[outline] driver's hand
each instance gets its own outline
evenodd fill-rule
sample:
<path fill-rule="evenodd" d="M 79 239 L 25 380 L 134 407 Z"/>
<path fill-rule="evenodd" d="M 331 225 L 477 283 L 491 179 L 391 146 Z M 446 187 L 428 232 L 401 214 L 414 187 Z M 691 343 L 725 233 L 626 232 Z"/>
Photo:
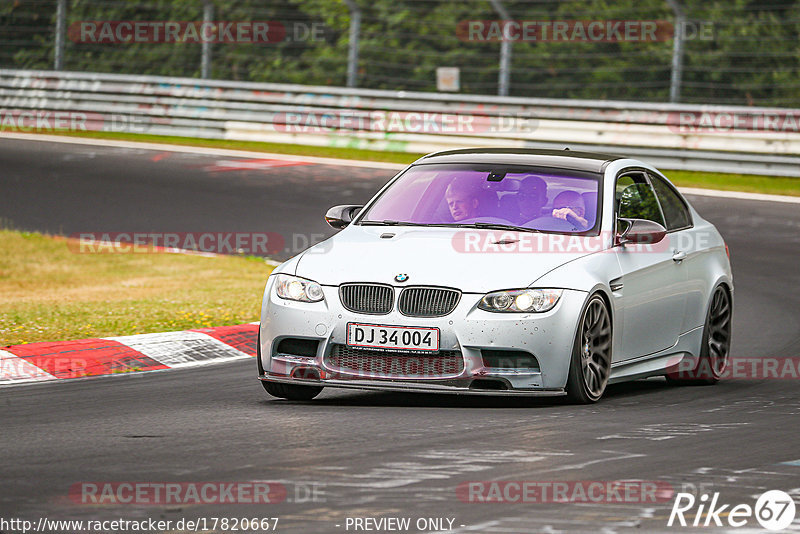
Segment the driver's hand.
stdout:
<path fill-rule="evenodd" d="M 577 215 L 572 209 L 568 207 L 553 210 L 552 215 L 555 218 L 561 219 L 566 221 L 568 216 L 572 216 L 585 227 L 588 226 L 588 221 L 584 218 Z"/>

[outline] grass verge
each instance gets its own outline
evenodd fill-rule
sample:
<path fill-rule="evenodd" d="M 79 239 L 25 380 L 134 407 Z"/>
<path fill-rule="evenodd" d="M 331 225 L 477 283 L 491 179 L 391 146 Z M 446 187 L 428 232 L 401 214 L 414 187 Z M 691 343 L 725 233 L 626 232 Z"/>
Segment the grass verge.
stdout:
<path fill-rule="evenodd" d="M 272 268 L 259 259 L 230 256 L 209 257 L 162 253 L 78 253 L 68 249 L 68 239 L 27 232 L 0 230 L 0 301 L 0 346 L 43 341 L 56 341 L 94 337 L 103 337 L 239 324 L 258 320 L 263 287 Z"/>
<path fill-rule="evenodd" d="M 170 144 L 176 145 L 221 148 L 297 155 L 407 164 L 412 162 L 424 154 L 374 151 L 365 149 L 332 147 L 319 147 L 290 144 L 186 138 L 140 134 L 102 132 L 51 132 L 55 134 L 87 138 L 113 139 Z M 677 186 L 796 196 L 800 196 L 800 179 L 796 178 L 686 171 L 668 171 L 664 172 Z"/>

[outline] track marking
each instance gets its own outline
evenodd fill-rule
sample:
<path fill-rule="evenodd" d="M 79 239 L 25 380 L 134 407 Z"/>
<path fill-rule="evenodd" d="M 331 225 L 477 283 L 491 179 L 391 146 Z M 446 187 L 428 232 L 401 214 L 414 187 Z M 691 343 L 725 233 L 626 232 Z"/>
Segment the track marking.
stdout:
<path fill-rule="evenodd" d="M 753 193 L 733 191 L 714 190 L 695 188 L 688 188 L 682 187 L 678 189 L 683 193 L 689 195 L 707 196 L 721 198 L 727 198 L 743 200 L 753 200 L 800 204 L 800 197 L 796 197 L 784 195 L 780 195 Z"/>
<path fill-rule="evenodd" d="M 236 171 L 259 170 L 269 169 L 290 166 L 296 166 L 309 165 L 309 162 L 301 161 L 294 161 L 280 160 L 268 158 L 263 159 L 222 160 L 218 160 L 215 164 L 204 167 L 204 170 L 208 172 L 225 172 Z"/>
<path fill-rule="evenodd" d="M 156 143 L 80 138 L 61 136 L 16 133 L 4 132 L 3 138 L 45 142 L 133 149 L 152 150 L 162 152 L 170 152 L 241 158 L 263 159 L 268 158 L 278 160 L 312 163 L 327 165 L 399 170 L 405 168 L 407 165 L 382 162 L 372 162 L 356 160 L 293 155 L 214 148 L 183 146 Z"/>
<path fill-rule="evenodd" d="M 304 156 L 296 156 L 263 152 L 256 152 L 214 148 L 183 146 L 155 143 L 68 137 L 48 135 L 15 133 L 5 132 L 4 138 L 35 141 L 135 149 L 153 150 L 162 152 L 172 152 L 245 158 L 261 159 L 265 158 L 337 166 L 344 166 L 381 169 L 401 170 L 408 165 L 383 162 L 375 162 L 345 159 Z M 800 197 L 696 188 L 678 188 L 684 194 L 743 200 L 755 200 L 788 203 L 800 203 Z"/>

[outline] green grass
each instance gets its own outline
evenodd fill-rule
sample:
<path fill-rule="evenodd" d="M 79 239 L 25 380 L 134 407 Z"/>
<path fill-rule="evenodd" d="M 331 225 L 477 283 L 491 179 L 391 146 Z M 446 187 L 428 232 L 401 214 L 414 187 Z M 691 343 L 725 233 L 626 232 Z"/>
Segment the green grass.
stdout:
<path fill-rule="evenodd" d="M 664 170 L 664 174 L 679 187 L 693 187 L 711 189 L 736 191 L 795 196 L 800 196 L 800 178 L 716 173 L 705 173 L 688 171 Z"/>
<path fill-rule="evenodd" d="M 292 144 L 247 141 L 221 140 L 140 134 L 90 131 L 80 132 L 48 131 L 47 135 L 62 135 L 74 137 L 105 139 L 112 139 L 169 144 L 183 146 L 195 146 L 274 153 L 283 154 L 383 162 L 407 164 L 412 162 L 424 154 L 418 154 L 350 148 L 309 146 Z"/>
<path fill-rule="evenodd" d="M 205 257 L 194 255 L 155 253 L 76 253 L 76 247 L 68 247 L 69 239 L 34 233 L 0 230 L 0 250 L 6 251 L 0 256 L 0 346 L 43 341 L 54 341 L 168 331 L 239 324 L 258 320 L 263 287 L 272 268 L 262 260 L 235 256 Z"/>
<path fill-rule="evenodd" d="M 296 155 L 349 159 L 406 164 L 410 163 L 424 154 L 396 152 L 386 152 L 352 148 L 326 147 L 318 147 L 288 144 L 222 140 L 212 140 L 140 134 L 101 132 L 52 132 L 56 134 L 88 138 L 117 139 L 144 142 L 152 142 L 186 146 L 193 146 L 234 149 Z M 665 170 L 665 174 L 678 186 L 796 196 L 800 196 L 800 179 L 794 178 L 685 171 L 673 171 Z"/>

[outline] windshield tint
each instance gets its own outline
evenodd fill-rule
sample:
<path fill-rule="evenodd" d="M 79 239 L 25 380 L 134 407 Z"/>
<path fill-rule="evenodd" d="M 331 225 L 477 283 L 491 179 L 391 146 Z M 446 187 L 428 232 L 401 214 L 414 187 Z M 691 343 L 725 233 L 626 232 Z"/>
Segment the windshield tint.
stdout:
<path fill-rule="evenodd" d="M 584 172 L 528 167 L 493 165 L 419 165 L 410 168 L 386 189 L 360 220 L 360 224 L 380 223 L 461 226 L 488 224 L 515 226 L 546 232 L 565 233 L 582 233 L 593 232 L 597 226 L 599 175 Z"/>

